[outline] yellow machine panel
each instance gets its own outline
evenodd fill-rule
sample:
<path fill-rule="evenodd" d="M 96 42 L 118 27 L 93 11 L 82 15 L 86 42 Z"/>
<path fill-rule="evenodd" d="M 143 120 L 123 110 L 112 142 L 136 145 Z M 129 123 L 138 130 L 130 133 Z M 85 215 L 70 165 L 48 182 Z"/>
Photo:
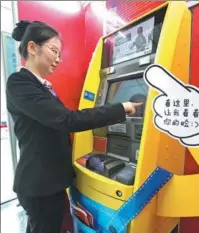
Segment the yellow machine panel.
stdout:
<path fill-rule="evenodd" d="M 124 232 L 133 233 L 170 233 L 178 223 L 181 216 L 199 216 L 199 210 L 195 205 L 199 206 L 199 190 L 197 184 L 199 176 L 191 176 L 183 177 L 185 156 L 185 147 L 177 140 L 158 130 L 153 123 L 154 114 L 152 110 L 153 100 L 159 93 L 150 87 L 146 92 L 146 104 L 143 116 L 128 120 L 130 123 L 113 127 L 109 127 L 74 134 L 73 160 L 77 176 L 75 186 L 78 192 L 98 205 L 107 217 L 113 215 L 109 223 L 104 223 L 101 215 L 95 214 L 98 227 L 104 232 L 120 233 Z M 107 100 L 113 100 L 115 93 L 123 86 L 129 88 L 128 84 L 122 84 L 122 81 L 137 80 L 141 89 L 146 87 L 142 80 L 144 72 L 149 65 L 156 64 L 161 65 L 185 83 L 189 83 L 189 71 L 191 24 L 191 14 L 187 7 L 186 2 L 173 1 L 165 4 L 139 18 L 117 31 L 100 39 L 92 58 L 83 89 L 79 109 L 91 108 L 105 104 Z M 152 198 L 128 224 L 122 226 L 118 232 L 115 228 L 107 228 L 109 224 L 116 215 L 116 211 L 120 209 L 135 194 L 159 166 L 174 175 L 169 182 L 158 192 Z M 106 151 L 101 154 L 123 162 L 124 166 L 131 166 L 134 170 L 134 176 L 133 181 L 114 174 L 109 175 L 96 172 L 86 166 L 87 159 L 100 152 L 94 147 L 94 136 L 106 141 Z M 145 46 L 139 50 L 139 42 L 142 38 L 137 39 L 133 33 L 140 27 L 153 29 L 145 34 Z M 78 221 L 77 228 L 85 233 L 98 231 L 84 226 Z M 179 195 L 184 192 L 190 182 L 192 188 L 180 200 Z M 192 191 L 192 201 L 187 204 L 188 196 Z M 121 102 L 126 101 L 125 96 L 121 94 L 122 98 L 116 100 Z M 137 131 L 130 130 L 131 121 Z M 192 148 L 193 154 L 198 152 L 198 148 Z M 94 95 L 94 100 L 89 99 L 90 94 Z M 112 88 L 110 84 L 120 82 Z M 110 50 L 108 43 L 113 43 Z M 138 137 L 134 137 L 140 129 Z"/>

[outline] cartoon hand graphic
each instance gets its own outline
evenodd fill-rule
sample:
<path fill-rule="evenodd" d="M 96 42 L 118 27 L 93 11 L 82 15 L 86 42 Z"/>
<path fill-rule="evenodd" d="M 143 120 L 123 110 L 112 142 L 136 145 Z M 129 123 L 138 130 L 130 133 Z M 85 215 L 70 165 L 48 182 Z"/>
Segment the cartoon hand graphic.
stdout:
<path fill-rule="evenodd" d="M 154 119 L 154 123 L 157 128 L 162 131 L 177 139 L 184 145 L 190 147 L 199 147 L 199 89 L 194 86 L 186 85 L 164 68 L 158 65 L 150 65 L 146 70 L 144 74 L 144 78 L 146 83 L 152 88 L 156 90 L 160 93 L 154 100 L 153 105 L 153 110 L 155 114 Z"/>

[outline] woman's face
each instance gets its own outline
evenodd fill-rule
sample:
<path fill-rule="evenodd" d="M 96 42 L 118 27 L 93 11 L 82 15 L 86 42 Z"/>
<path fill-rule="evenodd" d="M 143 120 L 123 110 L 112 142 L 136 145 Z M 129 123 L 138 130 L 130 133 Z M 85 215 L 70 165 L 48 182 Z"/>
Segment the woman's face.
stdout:
<path fill-rule="evenodd" d="M 45 75 L 50 74 L 51 74 L 54 72 L 61 61 L 61 49 L 62 45 L 60 40 L 58 37 L 54 37 L 41 45 L 35 45 L 35 48 L 34 53 L 32 57 L 33 61 L 40 72 L 41 73 Z"/>

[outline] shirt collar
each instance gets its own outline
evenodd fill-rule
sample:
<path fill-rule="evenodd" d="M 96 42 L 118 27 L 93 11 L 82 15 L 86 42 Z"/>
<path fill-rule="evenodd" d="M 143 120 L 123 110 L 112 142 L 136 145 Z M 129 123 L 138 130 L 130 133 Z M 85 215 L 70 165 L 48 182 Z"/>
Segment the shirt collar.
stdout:
<path fill-rule="evenodd" d="M 48 80 L 47 80 L 40 77 L 34 73 L 26 67 L 22 67 L 26 69 L 34 75 L 43 85 L 48 85 L 46 86 L 52 87 L 51 81 L 50 83 Z"/>

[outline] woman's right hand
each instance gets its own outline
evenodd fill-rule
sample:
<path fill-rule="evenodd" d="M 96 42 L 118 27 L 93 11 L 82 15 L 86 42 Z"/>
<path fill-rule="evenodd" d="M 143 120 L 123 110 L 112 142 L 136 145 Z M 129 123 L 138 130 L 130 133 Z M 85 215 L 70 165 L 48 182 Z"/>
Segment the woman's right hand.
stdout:
<path fill-rule="evenodd" d="M 139 103 L 125 102 L 126 103 L 122 103 L 122 104 L 127 115 L 134 115 L 136 112 L 136 107 L 138 107 L 142 105 L 144 103 Z"/>

